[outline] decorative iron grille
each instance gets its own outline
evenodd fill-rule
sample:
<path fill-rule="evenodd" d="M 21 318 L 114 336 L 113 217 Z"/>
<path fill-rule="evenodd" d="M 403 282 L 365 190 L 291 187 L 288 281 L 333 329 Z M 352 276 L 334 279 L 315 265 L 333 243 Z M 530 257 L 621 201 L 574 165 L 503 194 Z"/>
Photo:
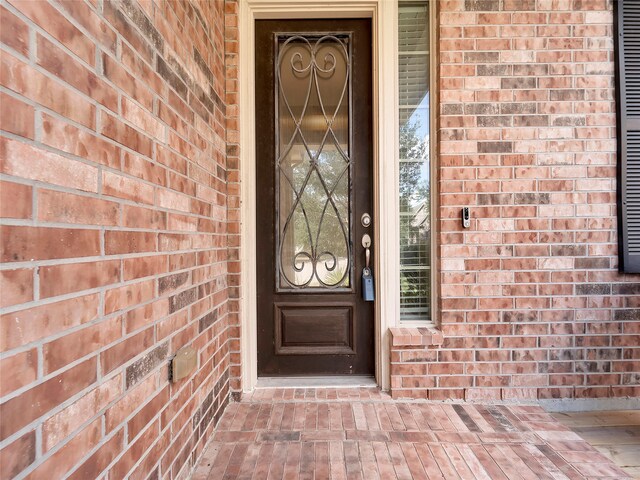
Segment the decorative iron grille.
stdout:
<path fill-rule="evenodd" d="M 351 210 L 351 190 L 352 164 L 350 148 L 351 124 L 350 120 L 351 78 L 350 43 L 348 34 L 313 35 L 276 35 L 277 48 L 276 73 L 276 212 L 278 228 L 276 234 L 277 290 L 322 289 L 352 289 Z"/>

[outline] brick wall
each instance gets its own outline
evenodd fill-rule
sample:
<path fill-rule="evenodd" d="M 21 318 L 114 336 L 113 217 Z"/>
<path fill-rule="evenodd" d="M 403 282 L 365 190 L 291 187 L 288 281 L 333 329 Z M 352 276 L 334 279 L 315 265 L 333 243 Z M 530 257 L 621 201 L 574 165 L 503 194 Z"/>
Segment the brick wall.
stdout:
<path fill-rule="evenodd" d="M 615 122 L 612 3 L 605 0 L 440 0 L 440 41 L 440 162 L 442 318 L 443 345 L 424 348 L 419 341 L 399 340 L 392 353 L 392 379 L 394 396 L 483 399 L 640 396 L 640 276 L 617 274 Z M 469 230 L 461 229 L 460 208 L 471 206 L 472 222 Z"/>
<path fill-rule="evenodd" d="M 0 214 L 2 218 L 0 333 L 0 477 L 94 478 L 108 471 L 109 478 L 176 478 L 191 469 L 232 390 L 240 389 L 239 326 L 239 166 L 237 92 L 237 3 L 231 0 L 208 2 L 149 0 L 26 1 L 0 0 L 1 30 Z M 616 274 L 615 163 L 611 4 L 603 0 L 442 0 L 440 6 L 442 319 L 439 332 L 427 331 L 395 336 L 392 353 L 393 395 L 444 398 L 530 398 L 640 395 L 640 279 Z M 198 350 L 198 371 L 176 384 L 168 383 L 169 358 L 185 344 Z M 459 209 L 472 205 L 472 229 L 460 229 Z"/>
<path fill-rule="evenodd" d="M 228 258 L 237 258 L 237 141 L 235 87 L 235 2 L 214 1 L 114 0 L 1 1 L 0 129 L 1 237 L 0 396 L 0 478 L 61 478 L 115 478 L 182 478 L 193 465 L 229 398 L 230 381 L 237 387 L 238 366 L 230 373 L 230 363 L 238 364 L 237 279 Z M 187 378 L 174 384 L 168 381 L 169 359 L 186 344 L 198 351 L 198 369 Z"/>
<path fill-rule="evenodd" d="M 230 332 L 229 338 L 230 360 L 230 387 L 234 393 L 241 391 L 240 325 L 240 220 L 240 150 L 238 97 L 239 87 L 239 61 L 238 2 L 234 0 L 225 0 L 226 11 L 225 18 L 225 32 L 226 104 L 226 133 L 227 137 L 226 154 L 227 204 L 227 278 L 229 294 L 229 300 L 228 304 Z"/>

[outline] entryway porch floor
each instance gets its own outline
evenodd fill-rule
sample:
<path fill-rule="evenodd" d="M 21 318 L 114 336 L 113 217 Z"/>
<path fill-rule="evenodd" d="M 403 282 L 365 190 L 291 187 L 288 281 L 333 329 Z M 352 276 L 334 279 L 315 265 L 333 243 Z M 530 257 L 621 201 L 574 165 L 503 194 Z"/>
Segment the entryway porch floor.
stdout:
<path fill-rule="evenodd" d="M 424 479 L 620 479 L 632 478 L 596 449 L 537 405 L 505 405 L 396 401 L 375 388 L 275 388 L 257 390 L 243 397 L 240 402 L 229 404 L 193 476 L 192 480 L 249 479 Z"/>

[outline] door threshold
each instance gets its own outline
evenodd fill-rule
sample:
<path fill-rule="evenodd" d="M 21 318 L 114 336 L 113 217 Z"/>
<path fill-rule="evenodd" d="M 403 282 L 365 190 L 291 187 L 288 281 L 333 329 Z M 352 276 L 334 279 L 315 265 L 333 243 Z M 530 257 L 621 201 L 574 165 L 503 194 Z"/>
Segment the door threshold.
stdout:
<path fill-rule="evenodd" d="M 267 388 L 355 388 L 360 387 L 373 388 L 377 388 L 378 386 L 373 376 L 343 375 L 345 376 L 312 376 L 290 377 L 259 377 L 256 384 L 256 389 Z"/>

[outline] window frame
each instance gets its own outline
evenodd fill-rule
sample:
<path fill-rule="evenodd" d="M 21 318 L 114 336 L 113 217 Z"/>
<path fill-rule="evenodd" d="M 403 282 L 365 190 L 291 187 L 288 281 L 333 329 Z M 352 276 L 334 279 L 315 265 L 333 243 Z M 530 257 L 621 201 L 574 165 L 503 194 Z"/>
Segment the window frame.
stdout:
<path fill-rule="evenodd" d="M 440 229 L 439 206 L 439 132 L 439 97 L 438 80 L 439 76 L 438 47 L 438 0 L 424 0 L 414 2 L 417 4 L 426 1 L 428 6 L 429 51 L 428 55 L 429 75 L 429 143 L 430 221 L 431 225 L 430 242 L 430 297 L 429 301 L 430 311 L 429 318 L 422 320 L 411 319 L 403 321 L 400 317 L 400 256 L 399 252 L 400 238 L 399 165 L 399 112 L 400 108 L 399 91 L 399 50 L 398 19 L 400 3 L 413 3 L 409 1 L 395 0 L 395 13 L 396 23 L 394 43 L 394 49 L 396 58 L 395 119 L 395 156 L 394 160 L 396 173 L 394 181 L 397 201 L 395 208 L 396 214 L 396 244 L 398 249 L 397 262 L 397 300 L 396 325 L 403 327 L 437 327 L 440 323 L 441 298 L 440 293 Z"/>

